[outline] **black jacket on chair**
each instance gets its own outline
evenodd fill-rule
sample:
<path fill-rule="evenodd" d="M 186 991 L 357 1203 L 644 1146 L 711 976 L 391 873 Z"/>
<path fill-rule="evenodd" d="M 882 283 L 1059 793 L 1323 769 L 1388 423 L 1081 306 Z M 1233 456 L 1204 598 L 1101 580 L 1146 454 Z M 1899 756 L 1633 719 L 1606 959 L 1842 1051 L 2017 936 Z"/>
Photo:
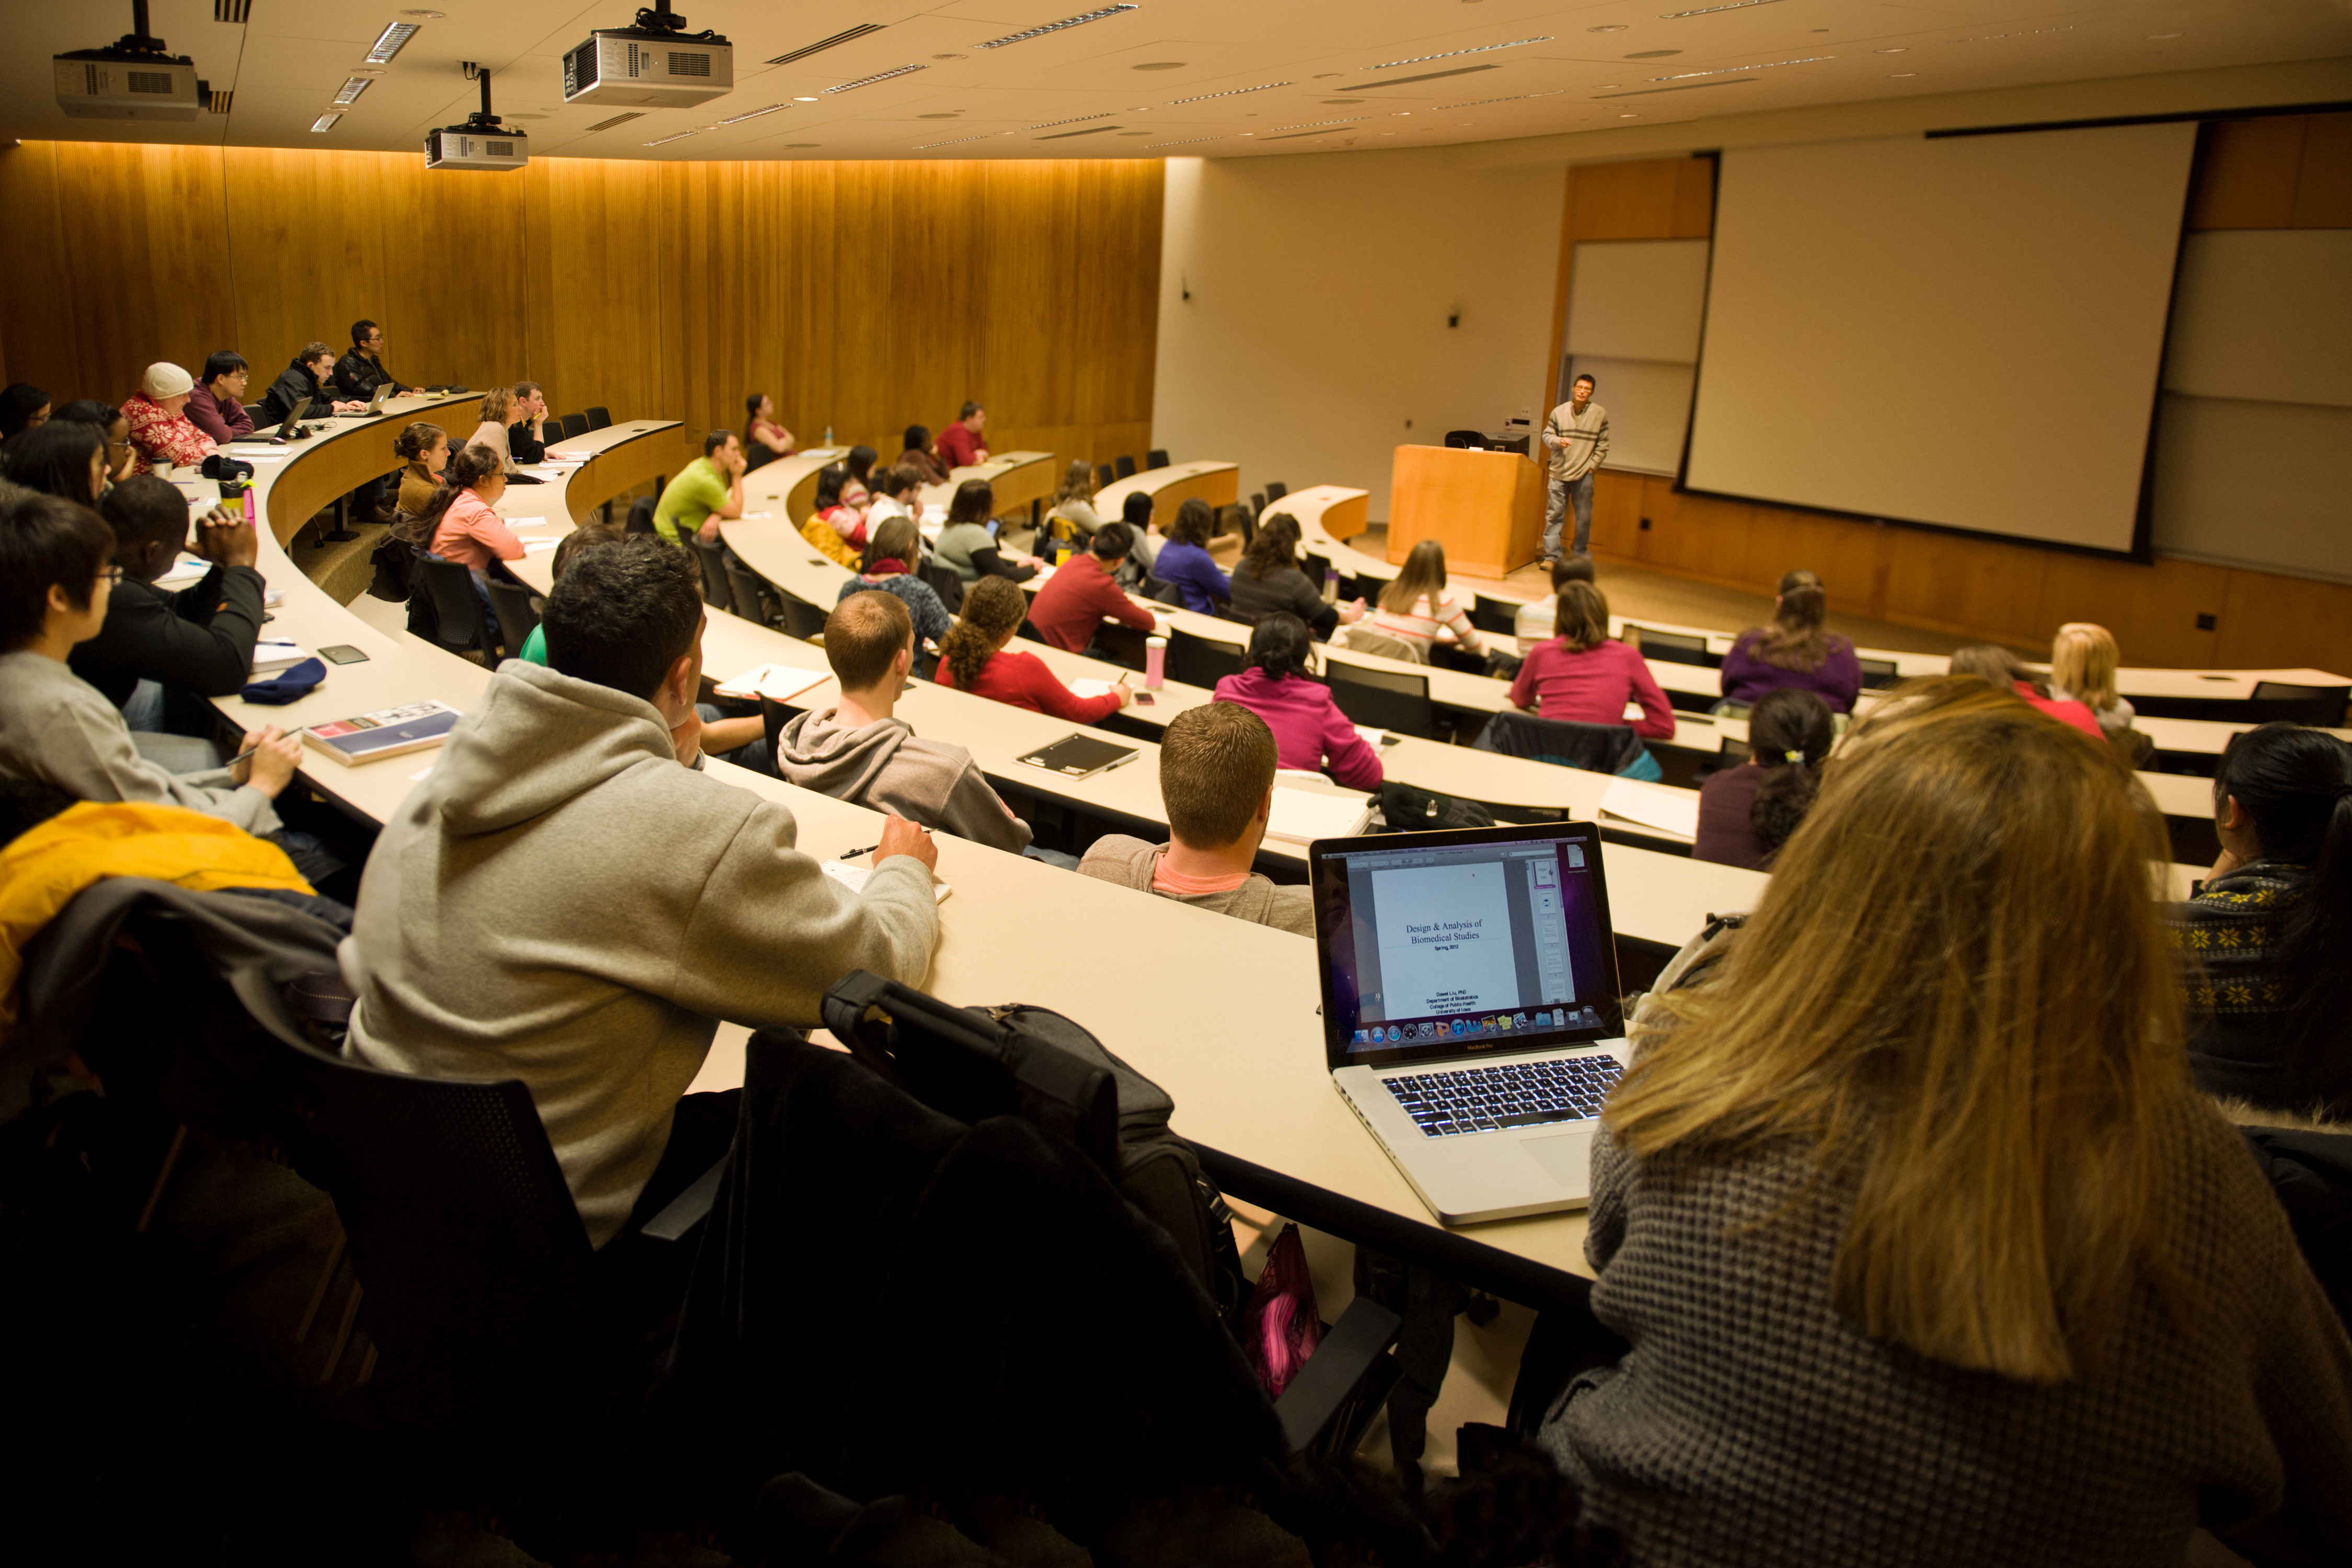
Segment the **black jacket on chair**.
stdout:
<path fill-rule="evenodd" d="M 68 660 L 72 670 L 119 707 L 128 701 L 140 679 L 152 679 L 168 688 L 213 698 L 236 694 L 251 679 L 252 653 L 265 616 L 265 581 L 255 567 L 215 564 L 198 583 L 175 594 L 150 583 L 126 578 L 113 589 L 100 635 L 73 647 Z"/>
<path fill-rule="evenodd" d="M 1646 749 L 1631 727 L 1545 720 L 1516 711 L 1500 711 L 1490 717 L 1474 742 L 1473 749 L 1542 761 L 1598 773 L 1616 774 L 1636 763 Z"/>

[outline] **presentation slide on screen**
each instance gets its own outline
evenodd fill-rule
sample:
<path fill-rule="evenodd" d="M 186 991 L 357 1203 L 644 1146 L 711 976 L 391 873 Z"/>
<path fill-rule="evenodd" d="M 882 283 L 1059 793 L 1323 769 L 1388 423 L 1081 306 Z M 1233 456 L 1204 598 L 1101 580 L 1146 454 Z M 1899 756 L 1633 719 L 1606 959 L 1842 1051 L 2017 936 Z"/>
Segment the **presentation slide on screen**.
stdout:
<path fill-rule="evenodd" d="M 1722 157 L 1706 309 L 1685 477 L 1692 489 L 2119 552 L 2132 545 L 2197 128 L 2186 122 L 1933 139 L 1910 136 L 1727 150 Z"/>
<path fill-rule="evenodd" d="M 1520 998 L 1506 879 L 1512 868 L 1502 862 L 1378 870 L 1372 876 L 1384 1012 L 1391 1017 L 1490 1011 L 1518 1006 Z"/>

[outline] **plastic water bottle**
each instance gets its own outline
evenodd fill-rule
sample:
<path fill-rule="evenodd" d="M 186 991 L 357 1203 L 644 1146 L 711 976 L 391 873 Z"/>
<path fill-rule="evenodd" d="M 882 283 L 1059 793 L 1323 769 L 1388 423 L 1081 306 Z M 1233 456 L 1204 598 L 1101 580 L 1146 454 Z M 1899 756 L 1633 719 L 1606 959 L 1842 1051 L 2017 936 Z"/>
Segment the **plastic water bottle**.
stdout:
<path fill-rule="evenodd" d="M 257 528 L 260 521 L 257 492 L 248 480 L 243 490 L 242 508 L 247 525 Z"/>
<path fill-rule="evenodd" d="M 1327 605 L 1337 601 L 1339 590 L 1339 574 L 1335 565 L 1327 565 L 1325 573 L 1322 597 Z"/>
<path fill-rule="evenodd" d="M 834 434 L 833 427 L 828 424 L 825 427 L 823 439 L 823 445 L 827 447 L 833 447 L 834 441 Z"/>
<path fill-rule="evenodd" d="M 1159 636 L 1147 637 L 1146 650 L 1145 685 L 1147 689 L 1156 690 L 1164 685 L 1164 668 L 1168 638 Z"/>

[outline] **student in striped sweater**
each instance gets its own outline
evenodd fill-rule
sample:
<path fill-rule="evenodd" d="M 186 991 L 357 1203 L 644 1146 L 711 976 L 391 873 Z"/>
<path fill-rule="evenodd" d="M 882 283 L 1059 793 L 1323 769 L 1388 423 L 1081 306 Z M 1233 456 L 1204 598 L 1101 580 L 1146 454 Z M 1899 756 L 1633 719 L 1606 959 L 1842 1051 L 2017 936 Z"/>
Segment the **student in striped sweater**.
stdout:
<path fill-rule="evenodd" d="M 1448 593 L 1445 558 L 1442 543 L 1425 539 L 1413 546 L 1397 576 L 1382 590 L 1367 623 L 1370 629 L 1412 645 L 1425 663 L 1433 645 L 1442 637 L 1471 655 L 1483 653 L 1484 642 L 1455 599 Z"/>

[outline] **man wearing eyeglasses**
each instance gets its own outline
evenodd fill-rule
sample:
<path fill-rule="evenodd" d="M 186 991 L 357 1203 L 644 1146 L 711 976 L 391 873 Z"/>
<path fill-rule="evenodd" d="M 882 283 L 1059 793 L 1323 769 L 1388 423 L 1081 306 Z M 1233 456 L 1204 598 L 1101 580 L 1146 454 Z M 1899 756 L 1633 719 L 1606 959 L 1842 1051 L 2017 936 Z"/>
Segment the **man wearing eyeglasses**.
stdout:
<path fill-rule="evenodd" d="M 395 382 L 381 363 L 381 355 L 386 340 L 383 329 L 374 321 L 363 319 L 353 323 L 352 332 L 353 346 L 334 366 L 332 379 L 343 397 L 365 404 L 372 401 L 378 386 L 392 384 L 394 395 L 404 395 L 415 390 Z"/>
<path fill-rule="evenodd" d="M 224 350 L 210 354 L 185 411 L 188 418 L 220 446 L 253 435 L 254 424 L 242 401 L 249 381 L 248 363 L 237 353 Z"/>

